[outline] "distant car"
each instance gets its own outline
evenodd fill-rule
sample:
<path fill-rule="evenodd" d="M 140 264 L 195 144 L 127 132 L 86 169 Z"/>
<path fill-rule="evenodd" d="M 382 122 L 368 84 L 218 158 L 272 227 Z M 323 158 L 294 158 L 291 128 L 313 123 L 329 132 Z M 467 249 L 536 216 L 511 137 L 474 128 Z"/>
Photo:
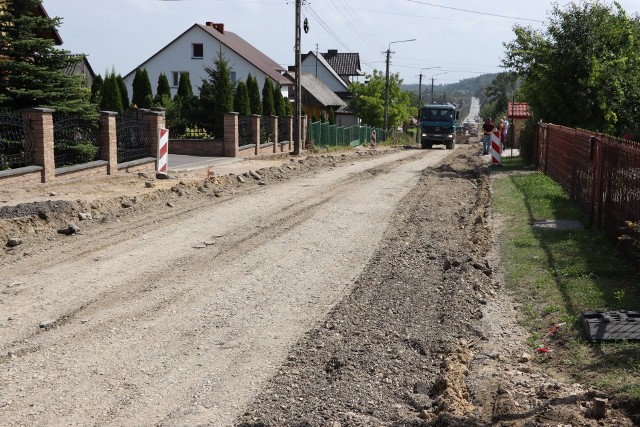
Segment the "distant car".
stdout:
<path fill-rule="evenodd" d="M 469 132 L 470 134 L 470 136 L 478 136 L 478 129 L 476 127 L 472 127 L 474 128 L 471 128 Z"/>

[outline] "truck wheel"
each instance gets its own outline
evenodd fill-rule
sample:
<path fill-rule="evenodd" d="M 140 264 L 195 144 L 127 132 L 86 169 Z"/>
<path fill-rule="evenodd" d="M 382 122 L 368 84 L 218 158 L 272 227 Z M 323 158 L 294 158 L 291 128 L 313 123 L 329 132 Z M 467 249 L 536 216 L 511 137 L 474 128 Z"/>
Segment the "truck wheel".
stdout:
<path fill-rule="evenodd" d="M 421 147 L 424 149 L 430 149 L 432 148 L 432 144 L 433 143 L 424 141 L 421 143 Z"/>
<path fill-rule="evenodd" d="M 448 142 L 447 143 L 446 148 L 450 150 L 453 150 L 455 147 L 455 140 L 453 140 Z"/>

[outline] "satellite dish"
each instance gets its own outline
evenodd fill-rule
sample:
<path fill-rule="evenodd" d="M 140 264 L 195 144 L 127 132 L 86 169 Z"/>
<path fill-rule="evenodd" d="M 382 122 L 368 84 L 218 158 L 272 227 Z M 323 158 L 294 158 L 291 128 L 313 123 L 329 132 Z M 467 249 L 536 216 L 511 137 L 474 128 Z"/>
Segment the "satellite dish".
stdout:
<path fill-rule="evenodd" d="M 303 28 L 305 33 L 308 33 L 309 31 L 309 26 L 308 19 L 306 18 L 304 19 Z"/>

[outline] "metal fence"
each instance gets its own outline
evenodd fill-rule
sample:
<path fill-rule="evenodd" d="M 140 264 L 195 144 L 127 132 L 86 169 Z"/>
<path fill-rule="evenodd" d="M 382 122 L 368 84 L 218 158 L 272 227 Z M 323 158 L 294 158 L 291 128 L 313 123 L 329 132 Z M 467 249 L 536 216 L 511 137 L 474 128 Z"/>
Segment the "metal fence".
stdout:
<path fill-rule="evenodd" d="M 260 143 L 263 144 L 269 143 L 274 141 L 273 129 L 272 129 L 270 117 L 264 116 L 260 118 Z"/>
<path fill-rule="evenodd" d="M 30 125 L 29 120 L 25 118 L 19 113 L 7 111 L 0 111 L 0 170 L 12 169 L 34 165 L 34 143 L 28 131 Z"/>
<path fill-rule="evenodd" d="M 54 137 L 54 160 L 56 168 L 91 162 L 99 159 L 100 155 L 100 142 L 98 136 L 99 123 L 98 120 L 88 120 L 75 116 L 69 116 L 61 114 L 54 114 L 53 119 L 54 125 L 53 129 Z"/>
<path fill-rule="evenodd" d="M 156 154 L 151 152 L 152 146 L 152 140 L 150 127 L 144 123 L 143 117 L 142 113 L 134 110 L 117 115 L 116 119 L 117 153 L 118 163 L 126 162 L 141 159 L 147 157 L 154 157 Z"/>
<path fill-rule="evenodd" d="M 382 129 L 375 128 L 370 126 L 364 126 L 356 125 L 348 127 L 342 127 L 335 125 L 331 125 L 326 122 L 311 122 L 308 128 L 308 139 L 313 142 L 316 146 L 353 146 L 370 143 L 371 141 L 372 132 L 375 130 L 377 135 L 382 135 Z"/>
<path fill-rule="evenodd" d="M 251 117 L 243 116 L 238 118 L 238 134 L 239 146 L 244 146 L 249 145 L 253 143 L 252 138 L 252 134 Z"/>
<path fill-rule="evenodd" d="M 574 129 L 548 124 L 538 124 L 536 136 L 536 156 L 537 166 L 562 186 L 585 214 L 594 228 L 603 230 L 610 237 L 616 239 L 620 236 L 627 221 L 640 222 L 640 142 L 623 139 L 579 129 Z"/>
<path fill-rule="evenodd" d="M 278 117 L 278 141 L 281 142 L 285 142 L 289 141 L 290 137 L 289 126 L 289 119 L 286 117 Z"/>

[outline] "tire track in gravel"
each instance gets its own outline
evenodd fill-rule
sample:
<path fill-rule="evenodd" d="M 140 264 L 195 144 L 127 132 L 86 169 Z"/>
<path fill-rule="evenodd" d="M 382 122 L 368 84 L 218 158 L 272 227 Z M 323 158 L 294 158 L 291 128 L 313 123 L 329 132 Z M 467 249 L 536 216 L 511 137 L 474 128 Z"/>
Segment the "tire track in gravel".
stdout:
<path fill-rule="evenodd" d="M 11 334 L 1 333 L 5 352 L 18 345 L 36 350 L 32 352 L 17 352 L 4 360 L 5 371 L 0 374 L 0 407 L 10 424 L 95 424 L 106 425 L 192 424 L 200 422 L 229 425 L 238 410 L 271 374 L 291 343 L 337 301 L 352 286 L 352 280 L 381 235 L 394 203 L 416 183 L 418 171 L 447 154 L 435 152 L 429 157 L 407 153 L 374 161 L 373 169 L 363 163 L 302 179 L 286 194 L 278 194 L 288 186 L 273 186 L 260 193 L 243 196 L 172 221 L 172 245 L 162 259 L 149 259 L 153 242 L 164 234 L 153 227 L 151 218 L 140 230 L 147 234 L 133 239 L 103 238 L 96 250 L 77 248 L 83 256 L 71 262 L 72 249 L 62 265 L 54 265 L 21 278 L 29 285 L 3 304 L 24 309 L 10 324 Z M 43 315 L 65 319 L 45 332 L 32 334 Z M 192 244 L 222 234 L 211 247 L 192 249 Z M 164 274 L 152 273 L 169 258 Z M 265 196 L 274 199 L 265 204 Z"/>

